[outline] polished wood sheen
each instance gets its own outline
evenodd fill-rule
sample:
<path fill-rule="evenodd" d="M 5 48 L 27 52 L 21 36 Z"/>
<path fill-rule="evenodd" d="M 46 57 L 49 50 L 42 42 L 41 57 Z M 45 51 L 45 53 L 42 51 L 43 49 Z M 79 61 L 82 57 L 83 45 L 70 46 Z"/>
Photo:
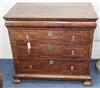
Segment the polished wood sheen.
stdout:
<path fill-rule="evenodd" d="M 56 4 L 52 3 L 48 4 L 49 3 L 17 3 L 4 17 L 5 21 L 6 20 L 5 24 L 8 29 L 11 46 L 12 51 L 13 55 L 14 68 L 15 68 L 14 82 L 20 83 L 22 79 L 63 79 L 68 80 L 66 79 L 75 80 L 82 80 L 84 81 L 84 85 L 89 85 L 93 82 L 90 75 L 91 57 L 92 48 L 93 34 L 96 27 L 96 21 L 98 18 L 91 4 L 89 3 L 60 3 L 61 4 L 56 3 Z"/>
<path fill-rule="evenodd" d="M 43 20 L 41 21 L 45 20 L 46 21 L 51 20 L 55 21 L 56 20 L 60 21 L 59 20 L 71 21 L 75 20 L 74 21 L 82 20 L 80 21 L 95 21 L 97 18 L 97 16 L 94 10 L 94 9 L 90 3 L 66 3 L 68 4 L 64 3 L 41 3 L 43 4 L 39 3 L 17 3 L 4 17 L 5 19 L 10 20 L 33 20 L 31 21 L 35 20 L 33 21 L 40 20 L 38 21 Z"/>

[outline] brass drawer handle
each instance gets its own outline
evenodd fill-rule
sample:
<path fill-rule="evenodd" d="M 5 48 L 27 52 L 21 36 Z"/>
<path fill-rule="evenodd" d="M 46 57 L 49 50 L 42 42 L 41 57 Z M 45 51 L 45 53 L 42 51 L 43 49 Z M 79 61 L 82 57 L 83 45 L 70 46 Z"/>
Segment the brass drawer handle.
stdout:
<path fill-rule="evenodd" d="M 54 61 L 53 60 L 49 60 L 49 64 L 54 64 Z"/>
<path fill-rule="evenodd" d="M 29 36 L 30 35 L 26 34 L 26 39 L 29 40 Z"/>
<path fill-rule="evenodd" d="M 70 69 L 73 73 L 74 69 L 74 66 L 72 65 L 70 67 Z"/>
<path fill-rule="evenodd" d="M 76 40 L 75 39 L 75 35 L 72 36 L 72 41 Z"/>
<path fill-rule="evenodd" d="M 52 44 L 48 44 L 48 49 L 51 50 L 53 49 L 53 45 Z"/>
<path fill-rule="evenodd" d="M 29 39 L 29 35 L 27 34 L 26 33 L 27 45 L 29 55 L 31 51 L 31 43 Z"/>
<path fill-rule="evenodd" d="M 75 51 L 73 50 L 71 50 L 71 55 L 74 55 L 75 53 Z"/>
<path fill-rule="evenodd" d="M 52 31 L 48 31 L 48 36 L 52 36 L 53 35 Z"/>
<path fill-rule="evenodd" d="M 31 72 L 32 68 L 32 65 L 29 65 L 29 69 Z"/>

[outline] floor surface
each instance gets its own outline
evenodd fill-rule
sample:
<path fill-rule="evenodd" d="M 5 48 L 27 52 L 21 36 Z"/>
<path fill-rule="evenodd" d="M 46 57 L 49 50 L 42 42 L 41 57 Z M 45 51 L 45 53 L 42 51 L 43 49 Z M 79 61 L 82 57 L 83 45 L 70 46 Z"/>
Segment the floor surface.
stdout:
<path fill-rule="evenodd" d="M 3 76 L 3 82 L 4 88 L 100 88 L 100 73 L 98 73 L 96 69 L 95 64 L 96 61 L 91 61 L 92 66 L 91 67 L 91 74 L 93 82 L 94 83 L 90 86 L 84 86 L 82 83 L 82 81 L 77 81 L 65 80 L 67 81 L 59 80 L 60 81 L 52 80 L 23 80 L 22 83 L 18 84 L 15 84 L 11 81 L 13 81 L 13 77 L 14 71 L 12 59 L 0 59 L 0 66 L 1 64 L 0 68 Z"/>

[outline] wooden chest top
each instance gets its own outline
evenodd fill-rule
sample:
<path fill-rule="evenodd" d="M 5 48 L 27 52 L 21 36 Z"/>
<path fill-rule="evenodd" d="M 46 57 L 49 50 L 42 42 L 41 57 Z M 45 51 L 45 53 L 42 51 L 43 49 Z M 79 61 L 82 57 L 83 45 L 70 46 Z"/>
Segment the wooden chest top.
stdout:
<path fill-rule="evenodd" d="M 89 3 L 59 3 L 61 4 L 57 3 L 41 3 L 43 4 L 39 3 L 18 3 L 3 17 L 7 20 L 18 20 L 22 21 L 23 20 L 28 21 L 26 20 L 34 21 L 32 20 L 38 21 L 36 20 L 43 21 L 96 21 L 98 17 L 97 16 L 91 4 Z"/>

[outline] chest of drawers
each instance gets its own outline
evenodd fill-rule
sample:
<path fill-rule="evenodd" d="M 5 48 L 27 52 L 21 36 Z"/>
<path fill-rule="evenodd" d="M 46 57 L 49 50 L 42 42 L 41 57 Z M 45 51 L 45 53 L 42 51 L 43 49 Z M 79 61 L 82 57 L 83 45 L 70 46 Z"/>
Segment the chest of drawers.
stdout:
<path fill-rule="evenodd" d="M 96 23 L 97 17 L 90 3 L 83 3 L 85 4 L 79 3 L 74 4 L 68 3 L 70 4 L 50 4 L 24 3 L 23 4 L 17 3 L 4 17 L 6 21 L 5 24 L 8 29 L 10 40 L 13 55 L 13 59 L 15 70 L 15 74 L 14 76 L 15 82 L 20 82 L 21 79 L 33 78 L 50 79 L 68 79 L 79 80 L 83 80 L 85 85 L 90 85 L 92 81 L 90 75 L 90 67 L 91 55 L 92 47 L 93 33 L 96 26 Z"/>

